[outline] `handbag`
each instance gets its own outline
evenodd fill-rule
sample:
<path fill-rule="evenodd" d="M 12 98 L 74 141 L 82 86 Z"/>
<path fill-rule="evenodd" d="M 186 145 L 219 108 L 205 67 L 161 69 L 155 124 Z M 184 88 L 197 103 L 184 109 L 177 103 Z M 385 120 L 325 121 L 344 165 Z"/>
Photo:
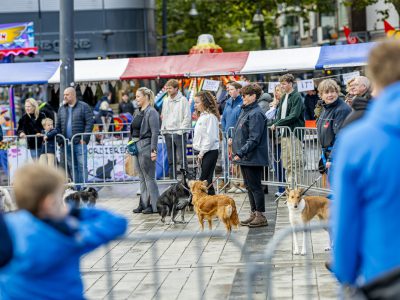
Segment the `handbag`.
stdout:
<path fill-rule="evenodd" d="M 138 149 L 135 141 L 132 140 L 127 143 L 126 150 L 129 154 L 133 156 L 137 156 L 138 154 Z"/>

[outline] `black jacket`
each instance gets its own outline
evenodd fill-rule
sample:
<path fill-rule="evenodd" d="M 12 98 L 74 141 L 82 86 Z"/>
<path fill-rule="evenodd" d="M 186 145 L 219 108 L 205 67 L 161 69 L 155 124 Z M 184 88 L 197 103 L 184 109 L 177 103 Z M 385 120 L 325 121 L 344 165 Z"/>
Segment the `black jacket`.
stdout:
<path fill-rule="evenodd" d="M 246 106 L 242 106 L 242 109 L 235 127 L 233 131 L 233 142 L 232 146 L 234 155 L 238 155 L 241 159 L 235 163 L 240 165 L 255 166 L 268 166 L 268 134 L 267 121 L 265 116 L 257 102 L 255 102 Z"/>
<path fill-rule="evenodd" d="M 34 119 L 33 114 L 31 117 L 27 114 L 24 114 L 21 118 L 18 123 L 17 133 L 18 137 L 22 131 L 26 135 L 35 135 L 42 132 L 43 131 L 42 120 L 47 117 L 42 113 L 39 113 L 38 119 Z M 34 138 L 36 137 L 28 137 L 27 139 L 27 143 L 28 149 L 32 149 L 33 150 L 37 148 L 37 149 L 41 149 L 43 139 L 40 137 Z"/>
<path fill-rule="evenodd" d="M 316 120 L 314 111 L 316 106 L 319 99 L 319 98 L 317 94 L 313 95 L 309 95 L 307 94 L 304 99 L 305 113 L 305 120 Z"/>
<path fill-rule="evenodd" d="M 351 111 L 351 109 L 342 99 L 338 98 L 336 101 L 330 104 L 323 104 L 323 110 L 317 122 L 317 130 L 318 138 L 322 148 L 326 148 L 331 147 L 334 145 L 336 138 L 338 132 L 342 126 L 342 124 Z M 329 157 L 326 159 L 329 161 Z"/>
<path fill-rule="evenodd" d="M 43 143 L 41 149 L 41 153 L 46 154 L 55 154 L 56 146 L 55 148 L 56 136 L 58 134 L 57 129 L 52 129 L 47 133 L 44 131 L 42 131 L 43 134 L 47 136 L 47 141 L 43 141 Z"/>
<path fill-rule="evenodd" d="M 119 110 L 118 108 L 119 114 L 126 113 L 130 113 L 133 117 L 135 110 L 135 108 L 132 102 L 130 101 L 126 102 L 121 101 L 119 104 Z"/>
<path fill-rule="evenodd" d="M 88 104 L 81 101 L 77 101 L 72 109 L 72 137 L 76 134 L 85 133 L 91 133 L 93 129 L 94 120 L 92 111 Z M 59 108 L 56 128 L 58 133 L 66 137 L 66 133 L 68 116 L 68 105 L 64 105 Z M 83 140 L 88 144 L 90 140 L 90 135 L 83 135 Z M 77 138 L 73 141 L 74 145 L 80 142 L 81 138 Z"/>
<path fill-rule="evenodd" d="M 362 96 L 358 96 L 353 99 L 352 106 L 352 111 L 348 116 L 343 123 L 342 127 L 344 128 L 345 127 L 357 120 L 361 118 L 364 114 L 372 98 L 369 92 L 367 92 Z"/>

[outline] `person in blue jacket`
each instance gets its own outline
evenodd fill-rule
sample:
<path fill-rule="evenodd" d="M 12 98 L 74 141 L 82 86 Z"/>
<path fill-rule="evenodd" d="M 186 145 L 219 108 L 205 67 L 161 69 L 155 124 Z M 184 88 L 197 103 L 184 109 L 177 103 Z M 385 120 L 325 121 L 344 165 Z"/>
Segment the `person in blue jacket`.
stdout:
<path fill-rule="evenodd" d="M 19 210 L 3 216 L 11 238 L 13 250 L 12 259 L 4 266 L 0 268 L 0 296 L 1 300 L 22 299 L 84 299 L 83 288 L 80 271 L 80 260 L 81 256 L 106 243 L 122 235 L 126 231 L 127 223 L 125 218 L 100 209 L 68 209 L 63 202 L 62 197 L 65 179 L 61 171 L 38 164 L 27 164 L 16 171 L 13 183 L 16 202 Z"/>
<path fill-rule="evenodd" d="M 399 157 L 400 141 L 400 61 L 397 56 L 400 51 L 400 41 L 389 40 L 375 46 L 369 54 L 368 73 L 372 80 L 377 96 L 363 117 L 342 130 L 339 134 L 339 138 L 335 147 L 335 163 L 332 168 L 333 207 L 332 205 L 333 254 L 332 270 L 342 284 L 360 287 L 366 284 L 370 285 L 390 273 L 397 270 L 396 275 L 400 279 L 400 241 L 399 234 L 400 222 L 399 179 L 400 161 Z M 400 289 L 396 291 L 397 297 L 389 299 L 398 299 Z"/>

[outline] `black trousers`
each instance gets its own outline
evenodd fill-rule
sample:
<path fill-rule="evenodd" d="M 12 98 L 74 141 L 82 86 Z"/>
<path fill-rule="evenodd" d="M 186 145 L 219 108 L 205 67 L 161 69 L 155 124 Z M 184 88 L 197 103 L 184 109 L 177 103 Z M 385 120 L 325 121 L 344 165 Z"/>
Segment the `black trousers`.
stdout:
<path fill-rule="evenodd" d="M 214 150 L 211 150 L 205 153 L 201 164 L 201 171 L 200 180 L 207 180 L 207 181 L 209 185 L 212 183 L 213 177 L 214 172 L 218 157 L 218 149 Z M 212 184 L 208 191 L 209 196 L 210 195 L 215 195 L 215 190 Z"/>
<path fill-rule="evenodd" d="M 244 183 L 248 191 L 249 200 L 252 212 L 258 211 L 259 212 L 265 212 L 265 201 L 263 189 L 261 182 L 262 178 L 263 170 L 263 166 L 245 166 L 241 165 L 242 174 L 244 179 Z"/>

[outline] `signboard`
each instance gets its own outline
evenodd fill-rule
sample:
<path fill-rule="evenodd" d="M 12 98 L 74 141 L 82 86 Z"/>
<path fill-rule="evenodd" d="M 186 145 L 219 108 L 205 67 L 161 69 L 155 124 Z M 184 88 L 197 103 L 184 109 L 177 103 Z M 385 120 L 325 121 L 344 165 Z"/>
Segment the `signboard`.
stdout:
<path fill-rule="evenodd" d="M 348 81 L 356 77 L 360 76 L 360 72 L 358 71 L 354 71 L 356 72 L 352 72 L 343 74 L 342 73 L 343 79 L 344 84 L 347 84 Z"/>
<path fill-rule="evenodd" d="M 297 88 L 298 92 L 302 92 L 307 91 L 314 90 L 314 88 L 315 88 L 313 79 L 306 79 L 308 80 L 303 80 L 297 81 Z"/>
<path fill-rule="evenodd" d="M 272 95 L 275 91 L 275 87 L 280 84 L 278 83 L 280 82 L 269 82 L 268 85 L 268 93 L 272 93 Z"/>
<path fill-rule="evenodd" d="M 208 91 L 212 91 L 217 92 L 220 84 L 220 81 L 212 80 L 205 79 L 202 88 L 202 90 Z"/>
<path fill-rule="evenodd" d="M 34 47 L 34 35 L 33 22 L 26 23 L 18 23 L 0 24 L 0 50 L 8 50 L 22 48 L 30 48 Z"/>

